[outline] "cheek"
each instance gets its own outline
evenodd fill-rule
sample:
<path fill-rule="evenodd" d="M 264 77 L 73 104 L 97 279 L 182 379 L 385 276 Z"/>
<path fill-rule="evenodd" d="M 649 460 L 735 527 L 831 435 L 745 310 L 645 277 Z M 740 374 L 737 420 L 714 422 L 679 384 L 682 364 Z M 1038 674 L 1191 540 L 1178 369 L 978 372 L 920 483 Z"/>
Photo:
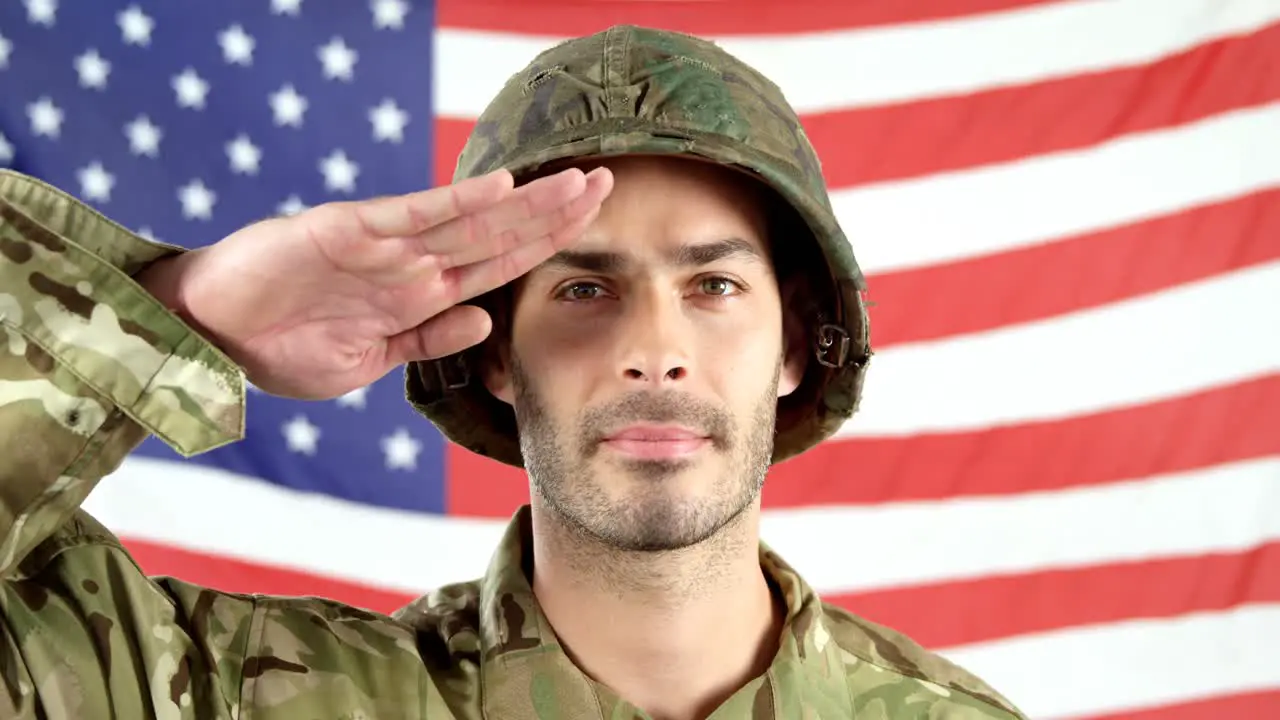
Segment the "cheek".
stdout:
<path fill-rule="evenodd" d="M 612 343 L 618 324 L 591 317 L 580 313 L 578 317 L 543 318 L 528 324 L 523 331 L 515 334 L 515 341 L 522 358 L 527 358 L 529 367 L 537 366 L 540 372 L 556 376 L 573 374 L 574 370 L 588 364 L 599 364 L 603 357 L 602 351 Z"/>
<path fill-rule="evenodd" d="M 695 333 L 697 352 L 696 358 L 704 376 L 719 390 L 727 401 L 736 404 L 740 401 L 755 400 L 755 393 L 747 391 L 763 387 L 773 382 L 782 347 L 780 320 L 765 312 L 759 311 L 750 313 L 740 313 L 699 324 Z"/>
<path fill-rule="evenodd" d="M 526 380 L 538 394 L 542 404 L 559 416 L 563 407 L 581 406 L 592 376 L 601 370 L 603 332 L 584 332 L 581 325 L 548 322 L 543 320 L 518 325 L 512 337 L 513 349 Z"/>

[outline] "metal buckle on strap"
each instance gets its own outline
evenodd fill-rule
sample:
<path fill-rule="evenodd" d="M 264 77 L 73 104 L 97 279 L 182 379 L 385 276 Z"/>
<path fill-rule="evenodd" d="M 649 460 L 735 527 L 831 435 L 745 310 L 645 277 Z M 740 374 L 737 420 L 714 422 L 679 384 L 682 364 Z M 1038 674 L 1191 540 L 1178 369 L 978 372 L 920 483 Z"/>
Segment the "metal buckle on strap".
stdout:
<path fill-rule="evenodd" d="M 824 366 L 838 369 L 844 367 L 848 358 L 849 348 L 851 340 L 847 331 L 838 325 L 828 323 L 818 326 L 815 351 L 817 361 Z"/>
<path fill-rule="evenodd" d="M 470 372 L 461 354 L 448 358 L 436 360 L 432 363 L 436 369 L 442 390 L 456 390 L 467 386 L 470 381 Z M 449 371 L 445 364 L 456 366 L 460 379 L 450 381 Z"/>

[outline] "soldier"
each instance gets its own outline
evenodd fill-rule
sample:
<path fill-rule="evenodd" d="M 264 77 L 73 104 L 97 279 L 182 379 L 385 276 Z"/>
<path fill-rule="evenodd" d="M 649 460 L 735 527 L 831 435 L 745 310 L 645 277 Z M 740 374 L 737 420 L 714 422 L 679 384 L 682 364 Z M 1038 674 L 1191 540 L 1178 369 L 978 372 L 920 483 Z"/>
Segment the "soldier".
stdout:
<path fill-rule="evenodd" d="M 819 444 L 855 412 L 870 354 L 861 272 L 831 209 L 819 165 L 794 113 L 773 83 L 710 43 L 672 32 L 616 27 L 551 48 L 509 81 L 482 116 L 460 157 L 454 185 L 406 195 L 319 206 L 292 218 L 266 219 L 196 252 L 140 239 L 56 188 L 13 172 L 0 177 L 0 567 L 0 716 L 7 718 L 392 718 L 541 720 L 603 718 L 1021 718 L 1014 706 L 974 676 L 891 631 L 822 602 L 797 573 L 759 541 L 760 491 L 768 466 Z M 528 471 L 533 501 L 516 514 L 483 579 L 437 589 L 389 617 L 319 599 L 234 594 L 143 575 L 116 537 L 78 506 L 149 432 L 188 457 L 237 440 L 243 433 L 244 377 L 277 396 L 325 400 L 367 384 L 404 364 L 408 401 L 457 444 Z M 856 533 L 834 544 L 857 553 Z M 445 548 L 416 548 L 425 563 Z"/>

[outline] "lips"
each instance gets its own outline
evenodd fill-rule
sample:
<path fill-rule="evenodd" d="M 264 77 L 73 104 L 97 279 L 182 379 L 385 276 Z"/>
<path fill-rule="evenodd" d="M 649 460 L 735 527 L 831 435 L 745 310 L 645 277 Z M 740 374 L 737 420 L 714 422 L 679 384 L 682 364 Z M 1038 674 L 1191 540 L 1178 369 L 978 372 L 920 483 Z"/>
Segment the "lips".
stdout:
<path fill-rule="evenodd" d="M 706 434 L 681 427 L 670 426 L 637 425 L 625 428 L 608 436 L 606 441 L 673 442 L 700 439 L 707 439 Z"/>
<path fill-rule="evenodd" d="M 607 436 L 601 444 L 615 452 L 636 458 L 653 459 L 676 459 L 691 455 L 711 444 L 711 439 L 706 434 L 688 428 L 673 426 L 637 425 L 624 428 Z"/>

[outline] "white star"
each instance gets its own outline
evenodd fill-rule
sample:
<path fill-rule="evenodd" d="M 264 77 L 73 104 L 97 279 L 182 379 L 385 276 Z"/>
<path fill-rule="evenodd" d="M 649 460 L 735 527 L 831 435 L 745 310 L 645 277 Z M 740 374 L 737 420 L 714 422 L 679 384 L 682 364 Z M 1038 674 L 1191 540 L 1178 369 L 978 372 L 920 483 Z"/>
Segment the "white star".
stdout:
<path fill-rule="evenodd" d="M 368 114 L 368 118 L 373 126 L 373 134 L 375 141 L 388 140 L 399 144 L 403 139 L 403 130 L 409 119 L 408 114 L 398 107 L 392 99 L 386 98 L 376 107 L 371 109 Z"/>
<path fill-rule="evenodd" d="M 249 66 L 252 62 L 252 55 L 255 45 L 254 39 L 246 33 L 242 27 L 236 24 L 219 34 L 218 41 L 222 48 L 225 62 Z"/>
<path fill-rule="evenodd" d="M 302 0 L 272 0 L 272 12 L 275 14 L 297 16 L 299 13 L 300 5 Z"/>
<path fill-rule="evenodd" d="M 96 49 L 90 49 L 75 59 L 75 65 L 79 78 L 80 85 L 87 88 L 104 89 L 111 67 L 109 63 L 99 55 Z"/>
<path fill-rule="evenodd" d="M 115 183 L 115 178 L 103 168 L 101 164 L 95 161 L 94 163 L 77 171 L 77 176 L 81 186 L 81 196 L 90 201 L 109 202 L 111 191 Z"/>
<path fill-rule="evenodd" d="M 371 0 L 370 6 L 374 16 L 375 29 L 390 28 L 398 30 L 403 28 L 404 18 L 410 7 L 402 0 Z"/>
<path fill-rule="evenodd" d="M 357 53 L 345 45 L 341 38 L 333 37 L 329 43 L 317 49 L 317 54 L 324 67 L 324 76 L 328 79 L 340 79 L 347 81 L 352 79 L 353 68 L 357 58 Z"/>
<path fill-rule="evenodd" d="M 248 380 L 245 380 L 245 385 L 248 390 L 253 393 L 262 393 L 263 391 L 258 387 Z"/>
<path fill-rule="evenodd" d="M 385 461 L 388 469 L 404 469 L 411 470 L 416 468 L 416 459 L 423 445 L 402 428 L 398 428 L 392 436 L 382 438 L 380 443 L 385 455 Z"/>
<path fill-rule="evenodd" d="M 0 165 L 7 165 L 11 164 L 14 157 L 14 147 L 8 141 L 2 133 L 0 133 Z"/>
<path fill-rule="evenodd" d="M 123 40 L 126 44 L 147 46 L 150 42 L 150 36 L 154 26 L 153 19 L 144 14 L 136 4 L 131 6 L 116 15 L 117 23 L 121 31 Z"/>
<path fill-rule="evenodd" d="M 262 154 L 261 149 L 253 145 L 247 135 L 242 134 L 226 145 L 226 150 L 230 163 L 232 172 L 252 175 L 257 174 Z"/>
<path fill-rule="evenodd" d="M 183 214 L 185 218 L 207 220 L 211 217 L 213 205 L 216 201 L 216 194 L 205 186 L 200 180 L 196 179 L 179 189 L 179 199 L 183 207 Z"/>
<path fill-rule="evenodd" d="M 358 409 L 364 409 L 366 406 L 367 387 L 362 387 L 351 391 L 337 398 L 336 401 L 339 406 L 346 407 L 354 407 Z"/>
<path fill-rule="evenodd" d="M 269 100 L 274 116 L 274 121 L 277 126 L 290 125 L 296 127 L 301 127 L 302 117 L 308 106 L 306 98 L 298 94 L 292 85 L 287 84 L 270 96 Z"/>
<path fill-rule="evenodd" d="M 204 80 L 191 68 L 187 67 L 181 74 L 173 77 L 171 84 L 176 93 L 179 106 L 192 108 L 203 109 L 205 102 L 205 98 L 209 90 L 209 84 Z"/>
<path fill-rule="evenodd" d="M 307 209 L 307 207 L 297 195 L 290 195 L 287 199 L 279 204 L 276 209 L 278 214 L 286 216 L 290 216 L 295 215 Z"/>
<path fill-rule="evenodd" d="M 140 237 L 155 242 L 159 242 L 158 240 L 149 226 L 142 226 L 135 233 Z"/>
<path fill-rule="evenodd" d="M 29 22 L 43 25 L 51 27 L 54 25 L 57 11 L 57 0 L 26 0 L 26 4 Z"/>
<path fill-rule="evenodd" d="M 2 35 L 0 35 L 0 69 L 4 69 L 8 66 L 8 61 L 12 51 L 12 43 Z"/>
<path fill-rule="evenodd" d="M 314 455 L 320 434 L 319 428 L 309 422 L 305 416 L 298 414 L 282 427 L 289 450 L 309 455 Z"/>
<path fill-rule="evenodd" d="M 320 162 L 320 170 L 324 174 L 326 187 L 330 192 L 339 191 L 350 193 L 355 190 L 355 180 L 359 172 L 359 166 L 351 161 L 342 150 L 336 150 Z"/>
<path fill-rule="evenodd" d="M 160 129 L 152 123 L 146 115 L 140 115 L 125 126 L 125 133 L 129 139 L 131 152 L 136 155 L 142 155 L 154 157 L 158 155 L 158 146 L 163 134 Z"/>
<path fill-rule="evenodd" d="M 38 136 L 58 137 L 60 133 L 60 127 L 64 117 L 63 113 L 47 96 L 43 96 L 36 103 L 28 104 L 27 112 L 32 128 L 32 133 Z"/>

